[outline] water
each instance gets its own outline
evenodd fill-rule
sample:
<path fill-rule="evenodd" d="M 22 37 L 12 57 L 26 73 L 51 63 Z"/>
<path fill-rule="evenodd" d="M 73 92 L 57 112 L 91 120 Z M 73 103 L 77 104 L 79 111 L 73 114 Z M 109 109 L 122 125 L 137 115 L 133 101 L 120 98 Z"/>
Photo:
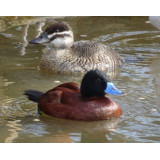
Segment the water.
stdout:
<path fill-rule="evenodd" d="M 159 99 L 160 95 L 159 86 L 160 80 L 159 76 L 160 72 L 159 68 L 160 60 L 160 31 L 153 27 L 151 24 L 147 23 L 149 17 L 48 17 L 22 17 L 18 18 L 14 17 L 0 17 L 0 142 L 89 142 L 160 142 L 160 118 Z M 56 86 L 61 83 L 73 80 L 80 83 L 80 79 L 75 75 L 58 75 L 47 73 L 40 71 L 38 67 L 44 45 L 31 45 L 27 42 L 39 34 L 42 26 L 42 30 L 54 21 L 59 19 L 70 24 L 74 32 L 75 40 L 95 40 L 104 44 L 109 45 L 117 51 L 121 56 L 130 61 L 117 71 L 117 75 L 113 77 L 113 81 L 117 87 L 129 95 L 121 97 L 108 96 L 120 105 L 123 111 L 122 117 L 110 120 L 94 122 L 82 122 L 60 119 L 43 115 L 36 118 L 36 112 L 37 108 L 36 104 L 29 101 L 23 95 L 24 89 L 37 89 L 42 91 L 46 91 Z"/>

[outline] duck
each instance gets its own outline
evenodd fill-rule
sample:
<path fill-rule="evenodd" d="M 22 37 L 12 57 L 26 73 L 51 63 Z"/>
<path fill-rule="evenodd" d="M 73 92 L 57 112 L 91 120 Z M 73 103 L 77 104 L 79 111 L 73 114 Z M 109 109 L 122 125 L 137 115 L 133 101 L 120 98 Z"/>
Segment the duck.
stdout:
<path fill-rule="evenodd" d="M 99 43 L 95 41 L 83 40 L 74 42 L 74 35 L 72 29 L 69 24 L 66 24 L 68 23 L 61 21 L 63 22 L 56 22 L 48 26 L 43 33 L 38 36 L 38 37 L 34 39 L 29 42 L 31 44 L 38 44 L 49 43 L 49 49 L 46 49 L 42 55 L 42 57 L 40 61 L 40 69 L 42 70 L 46 70 L 55 73 L 85 73 L 90 70 L 95 69 L 97 69 L 103 71 L 113 68 L 119 68 L 124 63 L 124 59 L 111 48 L 109 46 Z"/>
<path fill-rule="evenodd" d="M 24 95 L 30 100 L 38 104 L 38 114 L 44 113 L 47 115 L 59 118 L 66 119 L 82 121 L 94 121 L 110 119 L 115 117 L 119 117 L 122 113 L 122 110 L 120 106 L 105 95 L 105 94 L 109 94 L 117 96 L 124 95 L 124 93 L 115 87 L 115 86 L 109 79 L 105 73 L 101 71 L 96 69 L 97 70 L 91 70 L 86 73 L 83 78 L 80 85 L 74 82 L 67 82 L 60 85 L 44 93 L 37 90 L 25 90 Z"/>

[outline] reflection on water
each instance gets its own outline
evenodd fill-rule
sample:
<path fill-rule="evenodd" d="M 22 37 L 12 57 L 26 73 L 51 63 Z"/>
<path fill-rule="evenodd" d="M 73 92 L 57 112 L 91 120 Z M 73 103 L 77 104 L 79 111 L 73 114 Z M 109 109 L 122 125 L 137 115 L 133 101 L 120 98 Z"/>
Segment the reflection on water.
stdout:
<path fill-rule="evenodd" d="M 32 117 L 26 117 L 24 118 L 20 117 L 16 119 L 18 120 L 10 119 L 5 121 L 7 127 L 3 128 L 3 129 L 1 133 L 8 133 L 4 135 L 1 135 L 1 142 L 11 143 L 12 142 L 43 142 L 50 143 L 54 142 L 55 143 L 60 142 L 58 143 L 83 142 L 109 142 L 113 140 L 108 134 L 108 137 L 105 135 L 111 132 L 114 133 L 116 127 L 120 119 L 121 118 L 115 118 L 111 120 L 104 121 L 90 122 L 83 122 L 68 120 L 60 119 L 52 117 L 46 116 L 42 116 L 38 118 L 39 119 Z M 96 139 L 94 138 L 97 137 Z"/>
<path fill-rule="evenodd" d="M 8 121 L 7 127 L 9 127 L 8 132 L 9 130 L 10 134 L 5 140 L 6 143 L 10 143 L 14 142 L 14 141 L 18 136 L 18 131 L 22 131 L 21 127 L 22 125 L 17 123 L 20 121 L 16 120 L 14 121 Z"/>
<path fill-rule="evenodd" d="M 159 134 L 160 132 L 160 116 L 159 101 L 160 91 L 159 87 L 160 81 L 159 77 L 160 73 L 159 67 L 160 59 L 159 53 L 160 49 L 159 39 L 160 31 L 148 23 L 149 17 L 59 17 L 56 19 L 55 17 L 9 17 L 0 17 L 0 105 L 0 142 L 64 142 L 68 143 L 91 142 L 160 142 Z M 60 119 L 43 115 L 36 118 L 37 105 L 27 100 L 23 95 L 23 90 L 33 88 L 44 92 L 62 83 L 69 81 L 75 81 L 79 84 L 83 75 L 67 75 L 51 74 L 46 72 L 40 71 L 38 67 L 43 51 L 46 47 L 45 45 L 30 45 L 28 41 L 39 35 L 48 25 L 60 19 L 70 24 L 74 32 L 74 36 L 75 41 L 80 40 L 94 40 L 110 46 L 128 61 L 122 68 L 112 71 L 108 73 L 113 80 L 116 86 L 128 94 L 126 97 L 118 97 L 108 96 L 122 107 L 123 113 L 122 117 L 108 121 L 88 122 L 82 122 Z"/>
<path fill-rule="evenodd" d="M 24 56 L 26 53 L 26 47 L 28 46 L 28 42 L 27 37 L 29 28 L 29 24 L 25 24 L 27 25 L 24 25 L 22 35 L 21 33 L 22 38 L 22 42 L 21 51 L 20 51 L 22 56 Z M 36 27 L 37 25 L 36 29 L 37 33 L 36 32 L 36 37 L 38 37 L 42 32 L 42 27 L 46 24 L 43 22 L 37 22 Z"/>
<path fill-rule="evenodd" d="M 23 30 L 24 30 L 22 34 L 23 38 L 23 40 L 21 50 L 21 54 L 22 56 L 26 54 L 26 48 L 28 45 L 28 43 L 27 38 L 29 25 L 28 24 L 24 26 Z"/>

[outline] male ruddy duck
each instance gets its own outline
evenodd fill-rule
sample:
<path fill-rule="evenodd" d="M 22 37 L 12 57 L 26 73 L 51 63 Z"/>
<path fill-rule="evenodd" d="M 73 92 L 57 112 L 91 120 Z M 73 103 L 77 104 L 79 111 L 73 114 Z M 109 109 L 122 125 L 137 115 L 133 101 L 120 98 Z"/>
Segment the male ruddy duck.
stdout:
<path fill-rule="evenodd" d="M 51 49 L 47 52 L 43 54 L 40 64 L 40 68 L 48 70 L 52 72 L 59 73 L 84 73 L 92 69 L 98 69 L 102 71 L 107 70 L 110 68 L 116 68 L 122 65 L 124 61 L 122 57 L 117 54 L 114 50 L 107 46 L 94 41 L 80 41 L 74 42 L 74 38 L 73 33 L 71 28 L 67 23 L 63 22 L 57 22 L 46 28 L 46 29 L 40 36 L 30 41 L 31 44 L 36 44 L 45 43 L 49 42 Z"/>
<path fill-rule="evenodd" d="M 60 118 L 76 120 L 91 121 L 110 119 L 121 115 L 122 114 L 122 110 L 118 104 L 117 104 L 107 97 L 104 95 L 107 93 L 114 95 L 123 95 L 124 93 L 117 89 L 104 73 L 98 70 L 91 70 L 85 74 L 83 78 L 80 86 L 74 82 L 70 82 L 62 84 L 44 93 L 34 90 L 27 90 L 23 93 L 28 97 L 28 99 L 37 103 L 38 103 L 38 111 L 41 111 L 48 115 Z"/>

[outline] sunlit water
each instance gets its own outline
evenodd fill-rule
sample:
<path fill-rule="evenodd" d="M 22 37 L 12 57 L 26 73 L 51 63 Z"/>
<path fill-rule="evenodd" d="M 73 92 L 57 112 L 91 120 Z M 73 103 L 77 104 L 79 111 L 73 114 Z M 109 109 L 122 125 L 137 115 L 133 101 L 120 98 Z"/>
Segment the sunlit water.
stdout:
<path fill-rule="evenodd" d="M 61 17 L 55 18 L 37 17 L 5 18 L 1 17 L 0 20 L 0 142 L 160 142 L 160 111 L 159 107 L 160 87 L 160 71 L 159 67 L 160 61 L 160 31 L 153 27 L 150 23 L 146 23 L 149 17 Z M 119 104 L 123 110 L 122 117 L 110 120 L 94 122 L 82 122 L 55 118 L 44 115 L 36 118 L 36 112 L 37 108 L 36 104 L 29 101 L 23 95 L 24 89 L 37 89 L 45 92 L 50 89 L 61 83 L 74 80 L 80 84 L 80 78 L 75 75 L 58 75 L 41 72 L 38 67 L 44 45 L 34 45 L 28 44 L 28 41 L 36 37 L 39 33 L 41 29 L 44 30 L 46 26 L 50 24 L 55 20 L 60 19 L 69 23 L 73 29 L 76 41 L 84 39 L 87 40 L 94 40 L 110 46 L 116 50 L 123 57 L 128 60 L 132 60 L 127 63 L 120 69 L 116 71 L 117 75 L 113 77 L 113 81 L 117 87 L 129 95 L 122 97 L 108 96 Z"/>

